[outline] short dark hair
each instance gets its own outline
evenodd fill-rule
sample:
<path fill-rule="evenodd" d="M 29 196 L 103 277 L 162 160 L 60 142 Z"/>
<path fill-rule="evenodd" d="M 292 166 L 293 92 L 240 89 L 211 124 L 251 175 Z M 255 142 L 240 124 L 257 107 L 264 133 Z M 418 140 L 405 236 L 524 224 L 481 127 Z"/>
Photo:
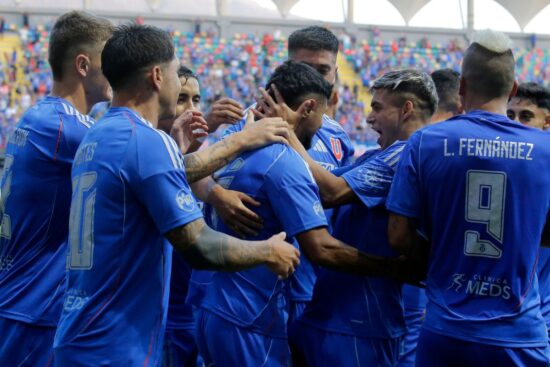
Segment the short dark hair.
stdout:
<path fill-rule="evenodd" d="M 464 56 L 462 66 L 462 76 L 466 82 L 466 89 L 481 97 L 492 99 L 501 98 L 507 96 L 512 90 L 515 79 L 515 61 L 511 49 L 500 52 L 493 51 L 474 41 L 467 49 Z"/>
<path fill-rule="evenodd" d="M 550 111 L 550 89 L 546 88 L 543 86 L 533 82 L 529 82 L 527 83 L 523 83 L 518 86 L 517 92 L 514 97 L 529 100 L 539 108 L 543 108 Z"/>
<path fill-rule="evenodd" d="M 71 11 L 60 16 L 56 21 L 50 33 L 49 42 L 49 50 L 48 59 L 52 72 L 54 80 L 58 81 L 62 79 L 64 75 L 64 65 L 68 59 L 73 57 L 82 52 L 95 48 L 99 53 L 102 43 L 110 38 L 114 30 L 114 26 L 106 19 L 97 17 L 82 11 Z"/>
<path fill-rule="evenodd" d="M 181 65 L 178 70 L 178 77 L 180 78 L 184 78 L 186 81 L 190 78 L 196 79 L 198 83 L 199 81 L 198 76 L 190 69 L 187 67 L 183 65 Z"/>
<path fill-rule="evenodd" d="M 432 116 L 436 109 L 438 104 L 438 98 L 435 85 L 432 79 L 429 75 L 422 71 L 410 69 L 391 71 L 376 79 L 371 89 L 372 91 L 382 90 L 388 90 L 396 93 L 397 103 L 401 104 L 408 100 L 412 101 L 416 109 L 423 113 L 423 119 L 428 120 Z"/>
<path fill-rule="evenodd" d="M 446 68 L 432 72 L 431 77 L 435 85 L 438 97 L 438 109 L 443 111 L 450 112 L 457 114 L 459 113 L 460 103 L 459 91 L 460 83 L 460 74 L 452 69 Z"/>
<path fill-rule="evenodd" d="M 288 39 L 288 52 L 291 54 L 300 49 L 314 50 L 315 51 L 319 50 L 328 51 L 336 55 L 339 49 L 339 42 L 336 36 L 331 31 L 326 28 L 318 26 L 311 26 L 293 32 Z"/>
<path fill-rule="evenodd" d="M 267 83 L 266 89 L 270 89 L 270 85 L 275 85 L 281 94 L 288 106 L 292 108 L 297 108 L 309 94 L 318 94 L 326 99 L 330 99 L 332 87 L 314 68 L 304 63 L 292 61 L 287 61 L 276 68 Z M 274 97 L 273 91 L 269 90 L 270 94 Z"/>
<path fill-rule="evenodd" d="M 156 27 L 146 25 L 130 24 L 117 27 L 112 36 L 107 42 L 102 53 L 102 69 L 105 76 L 114 90 L 126 87 L 129 83 L 134 82 L 146 68 L 155 64 L 167 63 L 173 60 L 175 56 L 175 52 L 173 42 L 171 36 L 166 32 Z"/>

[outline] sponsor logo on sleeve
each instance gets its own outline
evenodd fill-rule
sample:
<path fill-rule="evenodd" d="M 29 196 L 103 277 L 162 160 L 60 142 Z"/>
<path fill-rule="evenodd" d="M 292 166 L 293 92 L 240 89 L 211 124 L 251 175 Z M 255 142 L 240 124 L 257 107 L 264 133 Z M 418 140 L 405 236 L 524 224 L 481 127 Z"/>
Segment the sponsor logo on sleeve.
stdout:
<path fill-rule="evenodd" d="M 176 202 L 179 208 L 187 212 L 192 212 L 195 208 L 195 200 L 191 194 L 186 192 L 186 190 L 182 189 L 181 188 L 176 195 Z"/>

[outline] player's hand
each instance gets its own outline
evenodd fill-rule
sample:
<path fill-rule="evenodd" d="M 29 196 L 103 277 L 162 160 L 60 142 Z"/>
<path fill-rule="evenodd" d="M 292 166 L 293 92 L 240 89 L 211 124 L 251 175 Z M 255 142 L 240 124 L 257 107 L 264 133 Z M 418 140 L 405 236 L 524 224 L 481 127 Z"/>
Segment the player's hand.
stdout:
<path fill-rule="evenodd" d="M 259 230 L 263 229 L 263 221 L 260 217 L 246 206 L 260 207 L 260 203 L 249 196 L 241 192 L 225 189 L 217 184 L 208 197 L 208 202 L 212 205 L 219 217 L 227 227 L 231 228 L 235 232 L 242 237 L 257 236 Z"/>
<path fill-rule="evenodd" d="M 254 121 L 254 113 L 250 110 L 243 130 L 238 133 L 242 135 L 243 143 L 247 149 L 255 149 L 269 144 L 276 143 L 288 144 L 289 126 L 284 120 L 278 117 L 268 118 L 264 118 L 258 121 Z"/>
<path fill-rule="evenodd" d="M 213 103 L 210 111 L 206 117 L 206 121 L 208 124 L 209 130 L 207 131 L 213 132 L 222 124 L 234 124 L 239 121 L 244 117 L 244 111 L 242 105 L 236 101 L 230 98 L 223 98 Z"/>
<path fill-rule="evenodd" d="M 299 122 L 304 109 L 307 105 L 300 106 L 296 111 L 292 110 L 286 103 L 275 85 L 273 83 L 269 88 L 273 90 L 275 97 L 275 101 L 264 88 L 259 88 L 260 96 L 256 97 L 257 104 L 255 109 L 253 109 L 257 117 L 279 117 L 286 121 L 290 126 L 294 126 Z"/>
<path fill-rule="evenodd" d="M 208 126 L 201 113 L 197 111 L 187 111 L 177 117 L 171 129 L 170 134 L 178 145 L 184 155 L 193 143 L 200 145 L 199 138 L 208 136 Z"/>
<path fill-rule="evenodd" d="M 280 279 L 285 279 L 292 275 L 300 262 L 300 253 L 294 246 L 284 241 L 287 233 L 283 232 L 273 236 L 268 240 L 271 250 L 270 257 L 267 262 L 267 266 L 269 270 L 278 275 Z"/>

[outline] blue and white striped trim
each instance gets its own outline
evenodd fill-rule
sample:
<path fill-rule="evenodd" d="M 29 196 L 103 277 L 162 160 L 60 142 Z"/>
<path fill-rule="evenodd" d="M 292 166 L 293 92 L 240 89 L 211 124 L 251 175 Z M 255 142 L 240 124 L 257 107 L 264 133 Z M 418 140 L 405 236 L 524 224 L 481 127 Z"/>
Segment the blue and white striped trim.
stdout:
<path fill-rule="evenodd" d="M 175 142 L 171 137 L 161 130 L 153 129 L 158 133 L 162 140 L 166 148 L 169 155 L 174 168 L 179 169 L 184 169 L 183 158 L 180 151 Z"/>
<path fill-rule="evenodd" d="M 69 105 L 65 103 L 60 103 L 63 107 L 65 114 L 71 116 L 75 116 L 80 123 L 81 123 L 88 128 L 90 128 L 95 122 L 90 116 L 81 114 L 81 113 L 77 111 L 74 107 Z"/>

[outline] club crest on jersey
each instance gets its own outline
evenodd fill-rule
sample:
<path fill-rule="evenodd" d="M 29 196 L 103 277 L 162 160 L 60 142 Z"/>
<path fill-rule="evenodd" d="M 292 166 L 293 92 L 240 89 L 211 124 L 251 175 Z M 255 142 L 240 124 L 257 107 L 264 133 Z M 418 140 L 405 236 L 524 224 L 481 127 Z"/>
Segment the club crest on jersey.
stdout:
<path fill-rule="evenodd" d="M 191 194 L 187 193 L 184 189 L 178 191 L 176 195 L 176 201 L 180 209 L 189 212 L 193 211 L 195 208 L 195 201 Z"/>
<path fill-rule="evenodd" d="M 330 140 L 332 151 L 335 157 L 340 162 L 343 156 L 343 153 L 340 139 L 332 137 L 331 136 Z"/>

